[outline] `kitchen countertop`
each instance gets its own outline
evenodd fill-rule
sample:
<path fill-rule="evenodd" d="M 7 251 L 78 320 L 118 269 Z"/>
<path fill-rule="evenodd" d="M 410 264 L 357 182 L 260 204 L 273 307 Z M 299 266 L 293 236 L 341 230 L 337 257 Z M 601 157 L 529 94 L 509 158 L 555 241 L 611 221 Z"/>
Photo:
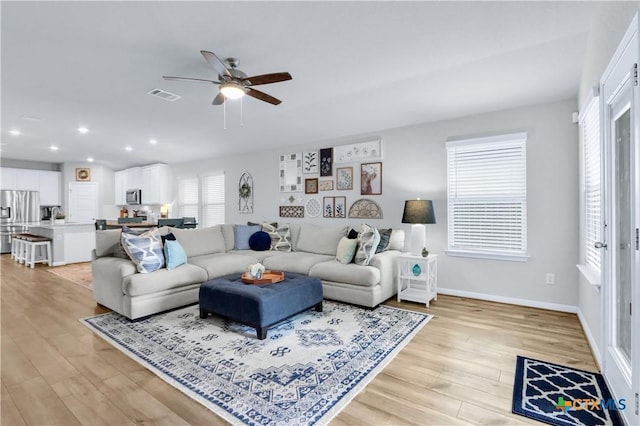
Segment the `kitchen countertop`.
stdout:
<path fill-rule="evenodd" d="M 157 223 L 146 222 L 134 223 L 136 222 L 124 223 L 119 223 L 116 221 L 107 221 L 107 226 L 112 227 L 121 227 L 126 226 L 130 228 L 139 227 L 149 228 L 152 227 L 157 227 Z"/>
<path fill-rule="evenodd" d="M 94 222 L 75 222 L 53 223 L 50 221 L 41 221 L 39 222 L 33 222 L 26 225 L 29 227 L 39 227 L 49 229 L 61 229 L 73 227 L 85 226 L 89 226 L 94 227 Z"/>

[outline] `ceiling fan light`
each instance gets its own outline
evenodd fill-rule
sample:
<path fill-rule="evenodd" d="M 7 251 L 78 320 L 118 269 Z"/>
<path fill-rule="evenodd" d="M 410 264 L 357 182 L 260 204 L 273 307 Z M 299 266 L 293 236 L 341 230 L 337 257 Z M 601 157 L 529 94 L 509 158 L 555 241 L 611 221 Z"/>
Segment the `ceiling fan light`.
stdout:
<path fill-rule="evenodd" d="M 220 86 L 220 92 L 228 99 L 239 99 L 245 95 L 245 89 L 236 83 L 232 82 L 230 83 L 225 83 Z"/>

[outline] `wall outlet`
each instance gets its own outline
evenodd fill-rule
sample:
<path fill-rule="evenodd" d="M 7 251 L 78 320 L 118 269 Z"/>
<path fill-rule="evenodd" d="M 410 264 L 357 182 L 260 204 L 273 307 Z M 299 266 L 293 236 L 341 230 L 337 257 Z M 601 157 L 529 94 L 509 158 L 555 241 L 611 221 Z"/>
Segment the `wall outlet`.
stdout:
<path fill-rule="evenodd" d="M 546 284 L 551 285 L 555 285 L 555 274 L 553 273 L 547 273 L 546 276 Z"/>

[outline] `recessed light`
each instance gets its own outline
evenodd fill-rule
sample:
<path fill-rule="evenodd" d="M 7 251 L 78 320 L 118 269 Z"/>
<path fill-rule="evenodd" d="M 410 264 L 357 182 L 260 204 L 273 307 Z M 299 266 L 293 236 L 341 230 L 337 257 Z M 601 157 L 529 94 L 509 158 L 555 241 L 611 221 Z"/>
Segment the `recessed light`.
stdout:
<path fill-rule="evenodd" d="M 55 145 L 51 145 L 50 148 L 51 151 L 56 151 L 60 148 L 59 147 Z"/>
<path fill-rule="evenodd" d="M 88 157 L 87 160 L 89 162 L 94 162 L 94 158 L 92 157 Z"/>
<path fill-rule="evenodd" d="M 9 133 L 14 136 L 18 136 L 21 135 L 21 131 L 17 129 L 13 129 L 9 130 Z"/>
<path fill-rule="evenodd" d="M 127 151 L 131 151 L 134 149 L 130 146 L 126 146 L 125 149 Z"/>
<path fill-rule="evenodd" d="M 77 130 L 79 133 L 84 134 L 88 133 L 89 129 L 83 126 L 79 127 L 78 126 Z"/>
<path fill-rule="evenodd" d="M 152 145 L 153 145 L 157 144 L 157 140 L 153 139 L 151 139 L 150 141 L 149 139 L 149 143 Z"/>

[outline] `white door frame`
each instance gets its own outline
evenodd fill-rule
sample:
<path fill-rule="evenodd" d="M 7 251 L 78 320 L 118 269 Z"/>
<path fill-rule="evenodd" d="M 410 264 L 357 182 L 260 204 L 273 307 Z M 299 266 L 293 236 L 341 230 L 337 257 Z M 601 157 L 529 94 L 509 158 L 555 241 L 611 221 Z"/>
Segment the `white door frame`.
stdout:
<path fill-rule="evenodd" d="M 603 239 L 610 245 L 603 253 L 602 281 L 603 285 L 602 310 L 602 350 L 603 374 L 616 400 L 624 400 L 626 408 L 620 411 L 627 424 L 639 424 L 638 403 L 640 387 L 640 286 L 638 282 L 640 275 L 640 251 L 632 243 L 633 259 L 631 270 L 632 301 L 633 311 L 631 318 L 631 369 L 627 368 L 618 351 L 612 344 L 615 340 L 615 307 L 616 300 L 615 287 L 616 245 L 619 244 L 617 234 L 618 225 L 615 220 L 615 196 L 616 192 L 615 171 L 615 143 L 612 139 L 612 105 L 631 105 L 631 198 L 630 202 L 632 229 L 637 229 L 640 224 L 639 216 L 640 166 L 640 91 L 637 81 L 637 65 L 640 60 L 640 45 L 638 39 L 638 16 L 636 15 L 612 59 L 603 75 L 600 86 L 601 100 L 601 115 L 603 147 L 602 151 L 603 173 Z"/>

